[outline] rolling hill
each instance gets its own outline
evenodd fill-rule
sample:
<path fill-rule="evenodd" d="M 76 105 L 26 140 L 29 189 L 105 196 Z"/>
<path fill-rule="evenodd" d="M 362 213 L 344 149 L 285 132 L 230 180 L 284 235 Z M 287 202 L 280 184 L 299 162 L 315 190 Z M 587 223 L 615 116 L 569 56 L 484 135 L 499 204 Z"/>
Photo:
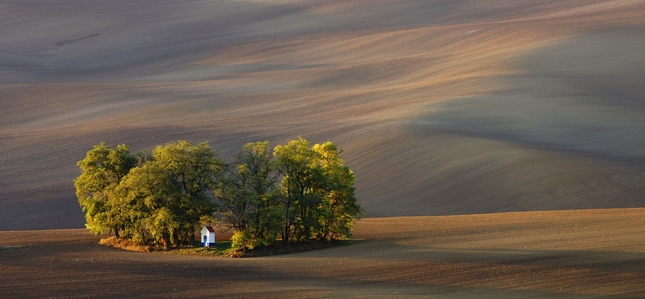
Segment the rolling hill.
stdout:
<path fill-rule="evenodd" d="M 344 152 L 346 163 L 357 175 L 357 196 L 371 217 L 448 215 L 519 211 L 645 207 L 645 65 L 645 1 L 575 0 L 564 1 L 458 0 L 428 0 L 216 1 L 136 0 L 82 1 L 8 0 L 0 4 L 0 230 L 83 227 L 84 219 L 75 197 L 72 180 L 80 173 L 75 164 L 92 145 L 104 141 L 111 145 L 127 143 L 134 152 L 179 139 L 206 141 L 224 157 L 231 157 L 245 142 L 267 140 L 275 145 L 301 135 L 313 142 L 334 141 Z"/>

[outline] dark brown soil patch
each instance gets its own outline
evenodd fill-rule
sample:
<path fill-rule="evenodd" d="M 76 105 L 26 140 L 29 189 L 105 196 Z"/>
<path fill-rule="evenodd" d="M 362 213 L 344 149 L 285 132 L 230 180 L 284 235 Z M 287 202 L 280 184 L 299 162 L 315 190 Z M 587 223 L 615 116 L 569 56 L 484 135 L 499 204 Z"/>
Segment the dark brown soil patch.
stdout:
<path fill-rule="evenodd" d="M 286 244 L 282 243 L 278 243 L 267 246 L 262 246 L 251 249 L 241 249 L 231 252 L 230 256 L 236 258 L 269 256 L 305 252 L 310 251 L 330 248 L 349 245 L 354 243 L 358 240 L 333 240 L 331 241 L 321 241 L 299 242 L 293 242 Z"/>

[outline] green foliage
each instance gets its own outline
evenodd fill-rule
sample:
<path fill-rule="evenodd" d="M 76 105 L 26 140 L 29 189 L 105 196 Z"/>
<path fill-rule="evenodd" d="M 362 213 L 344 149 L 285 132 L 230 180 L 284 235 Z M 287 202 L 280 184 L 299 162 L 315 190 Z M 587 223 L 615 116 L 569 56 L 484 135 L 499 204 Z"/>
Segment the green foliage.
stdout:
<path fill-rule="evenodd" d="M 216 197 L 221 201 L 226 210 L 224 214 L 224 221 L 231 228 L 244 233 L 234 236 L 240 242 L 234 242 L 235 246 L 240 246 L 249 248 L 262 244 L 266 245 L 275 241 L 275 237 L 281 227 L 282 208 L 275 185 L 278 179 L 275 162 L 268 148 L 269 142 L 246 143 L 235 157 L 232 164 L 228 165 L 227 170 L 219 183 L 215 193 Z"/>
<path fill-rule="evenodd" d="M 354 219 L 359 219 L 364 212 L 362 208 L 358 203 L 354 195 L 354 185 L 355 177 L 352 171 L 348 167 L 344 166 L 344 162 L 339 156 L 341 152 L 332 142 L 327 142 L 321 145 L 316 145 L 311 149 L 318 154 L 318 167 L 322 168 L 322 172 L 324 179 L 324 186 L 321 191 L 322 197 L 321 207 L 319 210 L 323 212 L 318 219 L 319 223 L 318 239 L 326 239 L 347 238 L 351 236 L 350 230 L 353 228 Z"/>
<path fill-rule="evenodd" d="M 124 236 L 135 240 L 146 241 L 149 237 L 156 243 L 167 248 L 185 241 L 194 242 L 194 233 L 205 217 L 212 216 L 216 207 L 212 202 L 209 193 L 215 185 L 216 177 L 221 173 L 222 163 L 206 142 L 194 146 L 185 140 L 156 147 L 153 151 L 130 155 L 125 145 L 112 149 L 101 143 L 88 152 L 85 158 L 78 163 L 82 173 L 75 181 L 79 202 L 86 213 L 87 227 L 96 234 L 109 230 L 114 231 L 118 237 L 121 231 Z"/>
<path fill-rule="evenodd" d="M 118 213 L 118 197 L 115 196 L 115 190 L 123 177 L 135 166 L 136 160 L 134 156 L 130 155 L 127 145 L 120 145 L 115 148 L 111 148 L 102 143 L 100 143 L 87 152 L 85 158 L 77 163 L 81 171 L 81 175 L 75 179 L 76 194 L 80 205 L 82 209 L 86 214 L 86 226 L 92 233 L 99 234 L 106 231 L 113 231 L 118 235 L 119 231 L 124 224 L 123 220 Z"/>
<path fill-rule="evenodd" d="M 324 178 L 321 171 L 316 162 L 317 158 L 316 153 L 309 148 L 309 142 L 301 137 L 297 140 L 293 140 L 286 144 L 277 146 L 274 150 L 274 155 L 276 156 L 280 171 L 283 176 L 281 187 L 285 200 L 286 209 L 285 216 L 286 220 L 282 236 L 283 240 L 287 241 L 291 239 L 307 241 L 310 239 L 313 231 L 317 230 L 316 223 L 320 212 L 316 207 L 320 205 L 322 201 L 319 191 L 324 183 Z"/>
<path fill-rule="evenodd" d="M 354 195 L 354 175 L 339 156 L 341 152 L 333 143 L 329 142 L 311 147 L 308 141 L 302 138 L 298 138 L 283 145 L 276 146 L 273 153 L 273 160 L 268 151 L 268 143 L 247 144 L 237 157 L 233 166 L 228 169 L 227 180 L 222 183 L 216 194 L 228 209 L 228 216 L 225 220 L 237 231 L 232 245 L 238 248 L 251 248 L 261 245 L 268 245 L 275 242 L 278 236 L 285 242 L 293 241 L 330 240 L 350 237 L 354 222 L 364 213 Z M 253 161 L 264 161 L 262 165 L 271 165 L 264 168 L 253 167 Z M 263 189 L 252 189 L 252 182 L 259 182 Z M 254 151 L 249 149 L 262 149 Z"/>
<path fill-rule="evenodd" d="M 146 163 L 143 167 L 150 167 L 159 181 L 147 188 L 155 192 L 151 206 L 167 208 L 167 212 L 156 216 L 158 220 L 153 225 L 157 230 L 161 229 L 164 241 L 170 241 L 173 245 L 180 241 L 193 241 L 195 229 L 200 225 L 200 218 L 204 215 L 211 215 L 215 210 L 215 206 L 208 195 L 214 186 L 216 177 L 221 170 L 222 163 L 216 156 L 215 152 L 204 142 L 194 146 L 186 141 L 180 141 L 176 143 L 170 143 L 163 146 L 159 146 L 153 150 L 153 160 Z M 168 239 L 164 239 L 167 233 Z"/>
<path fill-rule="evenodd" d="M 248 230 L 243 230 L 241 231 L 236 231 L 231 238 L 232 245 L 230 245 L 234 248 L 246 248 L 251 249 L 255 248 L 258 244 L 257 240 L 255 240 Z"/>
<path fill-rule="evenodd" d="M 114 232 L 117 238 L 121 235 L 133 241 L 161 246 L 167 249 L 185 242 L 194 242 L 195 233 L 201 225 L 214 223 L 215 199 L 222 203 L 224 224 L 235 231 L 232 241 L 233 247 L 250 249 L 273 244 L 279 239 L 286 243 L 291 241 L 306 242 L 313 240 L 326 241 L 350 237 L 354 223 L 364 212 L 354 196 L 354 175 L 340 157 L 341 151 L 331 142 L 310 146 L 308 141 L 301 137 L 285 144 L 276 146 L 271 153 L 268 141 L 245 144 L 230 164 L 225 165 L 205 142 L 194 145 L 186 141 L 171 143 L 132 155 L 124 144 L 111 149 L 103 143 L 95 145 L 78 164 L 82 174 L 74 181 L 79 204 L 86 214 L 87 226 L 93 233 Z"/>

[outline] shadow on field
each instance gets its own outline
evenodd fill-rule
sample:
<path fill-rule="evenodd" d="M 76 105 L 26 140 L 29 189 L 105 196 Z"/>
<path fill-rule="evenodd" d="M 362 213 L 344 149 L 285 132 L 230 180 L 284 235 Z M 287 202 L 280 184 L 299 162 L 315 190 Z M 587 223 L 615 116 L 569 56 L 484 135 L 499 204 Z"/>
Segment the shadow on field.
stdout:
<path fill-rule="evenodd" d="M 638 297 L 645 291 L 645 256 L 634 237 L 642 233 L 631 224 L 641 221 L 641 209 L 625 210 L 539 212 L 465 216 L 364 219 L 357 225 L 356 237 L 364 239 L 352 245 L 288 255 L 243 259 L 218 258 L 155 253 L 134 253 L 97 245 L 98 237 L 87 234 L 87 230 L 0 231 L 0 246 L 25 245 L 20 248 L 2 251 L 0 257 L 0 297 L 55 297 L 78 296 L 107 297 L 121 296 L 190 297 L 211 297 L 215 295 L 230 297 L 264 296 L 285 298 L 350 296 L 355 297 L 401 296 L 479 298 L 585 298 L 599 296 L 627 298 Z M 600 242 L 612 242 L 615 250 L 603 250 Z M 579 245 L 597 249 L 576 249 Z"/>
<path fill-rule="evenodd" d="M 558 273 L 569 272 L 567 265 L 545 265 L 534 256 L 556 256 L 566 259 L 571 259 L 572 253 L 521 252 L 463 252 L 441 251 L 413 246 L 402 246 L 392 243 L 377 241 L 384 254 L 378 257 L 362 258 L 360 252 L 351 257 L 340 256 L 333 260 L 315 257 L 317 252 L 275 258 L 237 259 L 211 258 L 125 252 L 92 245 L 71 244 L 67 246 L 43 245 L 3 252 L 0 256 L 0 275 L 4 277 L 0 285 L 0 297 L 26 296 L 42 297 L 89 296 L 93 297 L 134 296 L 174 297 L 181 296 L 204 298 L 218 294 L 230 297 L 244 297 L 260 295 L 271 298 L 297 298 L 305 296 L 326 297 L 348 296 L 353 297 L 405 296 L 440 297 L 449 296 L 487 298 L 583 298 L 589 294 L 597 294 L 592 290 L 568 289 L 565 284 L 575 285 L 576 281 L 558 281 Z M 601 273 L 594 268 L 576 268 L 585 271 L 595 279 L 607 284 L 624 279 L 624 274 L 617 276 L 603 267 Z M 418 255 L 420 250 L 425 252 L 425 258 L 413 260 L 397 257 Z M 549 287 L 534 285 L 526 280 L 546 281 Z M 338 256 L 337 248 L 324 251 Z M 621 297 L 628 298 L 633 294 L 621 292 Z M 632 279 L 643 279 L 641 273 Z M 642 261 L 644 255 L 638 255 L 638 262 Z M 27 283 L 37 279 L 38 284 Z M 351 245 L 341 251 L 351 250 Z"/>

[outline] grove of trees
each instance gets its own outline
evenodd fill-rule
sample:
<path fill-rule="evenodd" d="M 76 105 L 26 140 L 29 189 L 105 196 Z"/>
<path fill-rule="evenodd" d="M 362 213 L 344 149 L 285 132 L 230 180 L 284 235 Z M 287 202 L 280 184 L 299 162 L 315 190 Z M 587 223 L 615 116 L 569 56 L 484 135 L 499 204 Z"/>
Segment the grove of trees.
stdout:
<path fill-rule="evenodd" d="M 112 232 L 118 238 L 126 238 L 167 248 L 184 244 L 194 244 L 196 232 L 201 225 L 215 222 L 215 212 L 222 212 L 224 225 L 234 230 L 233 247 L 250 249 L 279 242 L 307 242 L 311 240 L 330 240 L 349 237 L 355 221 L 364 213 L 354 195 L 354 175 L 339 156 L 341 151 L 331 142 L 310 146 L 307 140 L 300 138 L 270 149 L 268 141 L 245 144 L 230 163 L 226 163 L 204 142 L 194 145 L 184 140 L 157 147 L 153 150 L 131 154 L 126 144 L 111 148 L 102 143 L 95 145 L 78 164 L 81 173 L 74 182 L 79 203 L 86 216 L 86 227 L 94 234 Z"/>

